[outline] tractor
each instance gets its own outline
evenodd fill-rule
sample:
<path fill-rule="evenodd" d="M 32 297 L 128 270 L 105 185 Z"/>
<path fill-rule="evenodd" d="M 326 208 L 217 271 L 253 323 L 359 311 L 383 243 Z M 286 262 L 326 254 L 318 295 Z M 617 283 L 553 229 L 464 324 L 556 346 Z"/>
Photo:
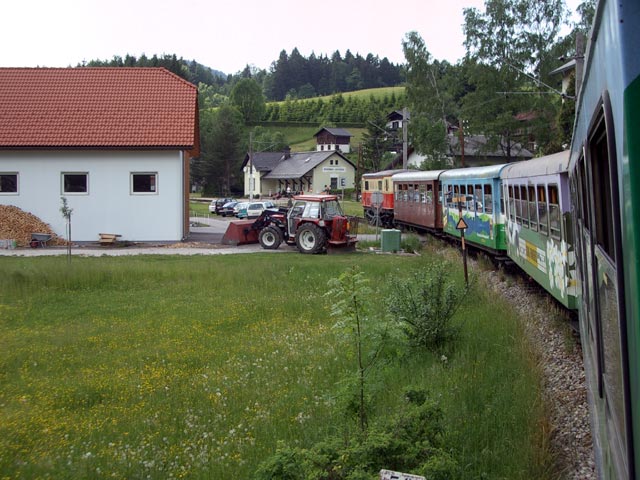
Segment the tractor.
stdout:
<path fill-rule="evenodd" d="M 344 215 L 337 196 L 333 195 L 300 195 L 293 197 L 291 208 L 275 211 L 265 210 L 251 226 L 251 230 L 257 232 L 257 239 L 264 249 L 277 249 L 283 241 L 290 245 L 295 245 L 300 252 L 310 254 L 322 253 L 331 248 L 344 247 L 354 247 L 357 240 L 357 218 L 348 218 Z"/>

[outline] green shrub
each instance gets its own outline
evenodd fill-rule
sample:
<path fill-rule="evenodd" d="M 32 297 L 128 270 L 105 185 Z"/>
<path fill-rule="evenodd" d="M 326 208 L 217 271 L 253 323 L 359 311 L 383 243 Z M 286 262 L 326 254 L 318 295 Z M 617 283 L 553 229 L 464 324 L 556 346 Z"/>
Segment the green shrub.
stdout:
<path fill-rule="evenodd" d="M 458 338 L 460 331 L 460 326 L 454 324 L 452 318 L 467 293 L 467 288 L 457 286 L 453 280 L 449 278 L 447 264 L 441 263 L 431 265 L 404 278 L 395 277 L 391 280 L 388 307 L 389 311 L 399 323 L 407 338 L 415 345 L 424 347 L 432 351 L 437 351 L 451 344 Z"/>
<path fill-rule="evenodd" d="M 416 235 L 410 234 L 412 235 L 403 235 L 401 243 L 401 249 L 409 253 L 415 253 L 419 252 L 422 248 L 422 244 L 420 238 Z"/>
<path fill-rule="evenodd" d="M 382 469 L 418 473 L 437 480 L 453 478 L 460 470 L 453 456 L 444 449 L 444 417 L 441 407 L 434 401 L 426 398 L 422 404 L 409 403 L 398 413 L 386 421 L 372 427 L 366 435 L 358 435 L 343 443 L 336 437 L 317 444 L 309 449 L 287 448 L 279 448 L 273 456 L 261 464 L 256 473 L 256 480 L 291 479 L 371 480 Z"/>

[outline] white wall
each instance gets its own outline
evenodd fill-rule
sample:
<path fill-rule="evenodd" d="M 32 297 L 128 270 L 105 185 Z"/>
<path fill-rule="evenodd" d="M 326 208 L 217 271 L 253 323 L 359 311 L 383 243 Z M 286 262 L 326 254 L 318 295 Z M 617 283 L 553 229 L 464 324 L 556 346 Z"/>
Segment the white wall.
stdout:
<path fill-rule="evenodd" d="M 16 206 L 35 215 L 52 227 L 53 231 L 61 237 L 65 237 L 65 221 L 60 212 L 62 189 L 61 172 L 88 172 L 88 194 L 64 194 L 72 211 L 72 241 L 97 241 L 100 233 L 113 233 L 122 235 L 122 240 L 139 241 L 176 241 L 181 239 L 183 226 L 183 210 L 182 153 L 175 151 L 108 151 L 104 152 L 82 151 L 0 151 L 0 172 L 18 172 L 18 194 L 0 194 L 0 204 Z M 157 194 L 131 194 L 130 172 L 157 172 Z"/>
<path fill-rule="evenodd" d="M 346 178 L 346 183 L 345 188 L 355 188 L 355 169 L 351 164 L 337 155 L 332 155 L 317 166 L 315 168 L 313 172 L 313 188 L 314 192 L 319 193 L 323 191 L 325 185 L 330 186 L 332 177 L 337 178 L 338 188 L 340 188 L 340 178 Z M 330 164 L 332 160 L 334 163 Z"/>
<path fill-rule="evenodd" d="M 342 153 L 350 153 L 350 144 L 317 144 L 316 149 L 316 151 L 335 151 L 339 148 Z"/>

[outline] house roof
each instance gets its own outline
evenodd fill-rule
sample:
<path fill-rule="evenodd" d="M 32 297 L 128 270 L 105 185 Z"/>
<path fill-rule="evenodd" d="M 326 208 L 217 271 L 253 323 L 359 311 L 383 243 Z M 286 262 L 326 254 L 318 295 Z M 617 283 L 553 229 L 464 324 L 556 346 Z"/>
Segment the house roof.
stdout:
<path fill-rule="evenodd" d="M 561 73 L 565 74 L 565 73 L 575 69 L 576 67 L 576 59 L 571 59 L 571 60 L 559 67 L 549 73 L 549 75 L 553 75 Z"/>
<path fill-rule="evenodd" d="M 177 148 L 197 151 L 199 146 L 197 92 L 196 87 L 163 68 L 0 68 L 0 148 Z"/>
<path fill-rule="evenodd" d="M 312 170 L 324 161 L 333 155 L 337 155 L 347 162 L 354 166 L 349 160 L 338 152 L 334 151 L 313 151 L 309 152 L 303 152 L 291 153 L 290 158 L 281 160 L 264 178 L 269 179 L 291 179 L 300 178 Z"/>
<path fill-rule="evenodd" d="M 464 141 L 465 156 L 476 156 L 489 158 L 493 157 L 498 159 L 506 157 L 504 151 L 499 147 L 493 150 L 489 150 L 487 146 L 488 140 L 485 135 L 465 135 Z M 511 146 L 511 155 L 514 157 L 519 157 L 523 159 L 528 159 L 533 158 L 533 154 L 519 143 L 513 143 Z M 448 139 L 450 155 L 460 156 L 461 152 L 459 139 L 457 135 L 448 134 Z"/>
<path fill-rule="evenodd" d="M 404 114 L 403 110 L 394 110 L 387 115 L 387 119 L 388 121 L 399 120 L 404 120 Z M 410 117 L 409 111 L 407 111 L 407 119 L 411 118 Z"/>
<path fill-rule="evenodd" d="M 282 152 L 258 152 L 252 154 L 252 158 L 253 168 L 257 171 L 271 171 L 280 161 L 284 159 L 285 154 Z M 246 154 L 241 168 L 243 168 L 248 164 L 249 160 L 249 154 Z"/>
<path fill-rule="evenodd" d="M 335 136 L 341 136 L 352 137 L 353 135 L 345 129 L 340 128 L 326 127 L 322 127 L 318 132 L 314 134 L 314 137 L 318 136 L 322 131 L 326 131 Z"/>

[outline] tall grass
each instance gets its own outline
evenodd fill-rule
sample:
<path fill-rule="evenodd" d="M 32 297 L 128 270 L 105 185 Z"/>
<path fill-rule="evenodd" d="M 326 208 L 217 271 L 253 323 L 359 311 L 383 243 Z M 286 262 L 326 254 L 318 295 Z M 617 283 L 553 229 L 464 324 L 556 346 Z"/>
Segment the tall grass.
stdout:
<path fill-rule="evenodd" d="M 349 367 L 348 355 L 332 329 L 325 298 L 328 280 L 357 262 L 369 278 L 378 279 L 412 269 L 428 259 L 357 255 L 319 256 L 257 254 L 213 257 L 78 258 L 69 266 L 63 258 L 0 258 L 0 437 L 0 470 L 6 478 L 175 478 L 250 478 L 257 465 L 275 450 L 276 440 L 292 446 L 308 446 L 343 429 L 337 385 Z M 373 389 L 377 415 L 383 416 L 403 402 L 398 393 L 408 385 L 429 389 L 442 403 L 448 418 L 448 438 L 468 478 L 541 478 L 547 463 L 541 426 L 544 419 L 536 374 L 512 313 L 507 307 L 477 292 L 460 315 L 465 334 L 456 354 L 447 359 L 417 351 L 398 352 L 397 360 L 389 359 Z M 381 293 L 371 299 L 383 309 Z"/>

